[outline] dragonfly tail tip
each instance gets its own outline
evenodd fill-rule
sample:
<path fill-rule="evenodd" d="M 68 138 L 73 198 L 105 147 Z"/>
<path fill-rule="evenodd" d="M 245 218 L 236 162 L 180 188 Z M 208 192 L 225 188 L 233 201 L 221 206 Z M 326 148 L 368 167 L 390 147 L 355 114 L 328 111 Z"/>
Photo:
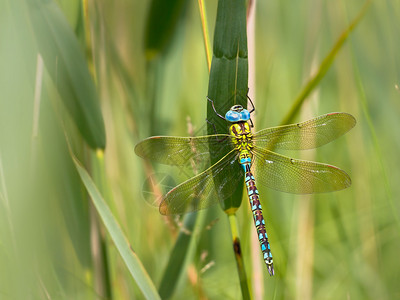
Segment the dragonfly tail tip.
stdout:
<path fill-rule="evenodd" d="M 267 268 L 270 276 L 274 276 L 275 272 L 274 274 L 274 269 L 272 263 L 268 264 L 267 263 Z"/>

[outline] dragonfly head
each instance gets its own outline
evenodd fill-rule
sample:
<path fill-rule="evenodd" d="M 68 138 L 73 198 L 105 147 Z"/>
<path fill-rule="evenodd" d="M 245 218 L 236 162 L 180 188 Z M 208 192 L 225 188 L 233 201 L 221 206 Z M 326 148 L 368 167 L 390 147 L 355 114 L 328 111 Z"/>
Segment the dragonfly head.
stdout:
<path fill-rule="evenodd" d="M 240 105 L 235 105 L 230 108 L 230 109 L 225 115 L 225 119 L 230 122 L 234 123 L 235 122 L 244 121 L 248 121 L 250 118 L 250 114 L 248 110 L 244 108 Z"/>

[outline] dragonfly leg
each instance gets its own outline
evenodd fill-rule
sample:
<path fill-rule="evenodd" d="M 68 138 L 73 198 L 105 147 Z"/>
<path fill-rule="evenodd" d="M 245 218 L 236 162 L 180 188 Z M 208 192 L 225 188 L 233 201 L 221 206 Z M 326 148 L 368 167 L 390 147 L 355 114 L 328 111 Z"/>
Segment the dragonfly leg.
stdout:
<path fill-rule="evenodd" d="M 210 121 L 207 118 L 205 119 L 208 124 L 212 125 L 215 133 L 217 135 L 218 133 L 216 129 L 216 127 L 214 123 Z M 225 141 L 228 137 L 226 136 L 224 137 L 223 137 L 220 139 L 219 137 L 215 137 L 217 142 L 221 142 Z"/>
<path fill-rule="evenodd" d="M 250 117 L 249 122 L 250 120 L 250 125 L 253 129 L 254 125 L 252 119 Z"/>
<path fill-rule="evenodd" d="M 218 133 L 216 129 L 216 127 L 214 123 L 210 121 L 206 118 L 207 119 L 205 119 L 207 123 L 213 126 L 214 132 L 215 134 L 219 134 Z"/>
<path fill-rule="evenodd" d="M 213 109 L 217 116 L 224 120 L 226 120 L 225 117 L 224 117 L 216 111 L 214 104 L 214 101 L 207 96 L 207 100 L 211 102 L 212 106 Z"/>
<path fill-rule="evenodd" d="M 248 95 L 247 93 L 247 98 L 250 102 L 252 106 L 252 109 L 248 111 L 250 112 L 248 113 L 253 113 L 255 111 L 255 107 L 254 104 L 251 99 Z"/>

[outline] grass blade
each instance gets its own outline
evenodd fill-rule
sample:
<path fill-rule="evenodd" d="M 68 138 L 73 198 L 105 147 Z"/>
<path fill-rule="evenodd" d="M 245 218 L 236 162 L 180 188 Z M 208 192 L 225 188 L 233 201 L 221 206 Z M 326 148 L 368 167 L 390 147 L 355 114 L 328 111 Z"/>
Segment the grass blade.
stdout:
<path fill-rule="evenodd" d="M 180 276 L 180 275 L 184 269 L 184 263 L 187 256 L 189 247 L 191 242 L 198 215 L 197 213 L 186 215 L 183 225 L 184 231 L 180 229 L 179 234 L 169 258 L 168 264 L 165 270 L 159 289 L 159 293 L 162 299 L 168 299 L 172 296 Z M 190 232 L 191 234 L 186 233 Z"/>
<path fill-rule="evenodd" d="M 88 173 L 75 156 L 71 152 L 71 156 L 82 181 L 84 184 L 100 217 L 104 224 L 109 234 L 131 274 L 133 278 L 146 298 L 147 299 L 161 299 L 154 285 L 137 255 L 133 250 L 111 212 Z"/>
<path fill-rule="evenodd" d="M 198 0 L 199 9 L 200 17 L 202 25 L 203 36 L 205 51 L 207 60 L 207 64 L 209 72 L 210 72 L 211 66 L 211 55 L 209 37 L 209 32 L 206 14 L 206 12 L 204 0 Z"/>
<path fill-rule="evenodd" d="M 10 9 L 19 19 L 14 22 L 19 22 L 24 18 L 23 24 L 32 30 L 31 34 L 43 59 L 45 66 L 57 88 L 60 96 L 64 104 L 67 108 L 80 132 L 91 148 L 105 148 L 105 130 L 97 93 L 91 77 L 81 48 L 65 17 L 55 3 L 51 1 L 37 0 L 30 1 L 24 0 L 8 1 Z"/>
<path fill-rule="evenodd" d="M 209 102 L 207 108 L 208 130 L 208 134 L 223 133 L 227 133 L 226 121 L 217 116 L 216 112 L 223 115 L 235 104 L 239 104 L 247 108 L 248 76 L 247 41 L 246 24 L 246 1 L 240 0 L 220 0 L 218 3 L 217 16 L 214 35 L 213 56 L 211 67 L 209 82 L 208 96 L 214 103 Z M 240 246 L 235 213 L 241 203 L 243 194 L 243 183 L 241 183 L 233 195 L 221 203 L 222 207 L 227 214 L 231 224 L 231 233 L 239 275 L 242 295 L 243 299 L 249 299 L 249 289 L 242 256 L 237 254 Z M 210 150 L 212 163 L 216 162 L 222 157 L 221 153 L 226 153 L 231 149 L 227 145 L 225 151 L 221 151 L 220 147 L 210 146 Z M 237 172 L 238 176 L 243 173 L 239 164 L 237 164 Z M 219 181 L 225 180 L 217 176 L 214 180 L 217 187 Z"/>
<path fill-rule="evenodd" d="M 284 118 L 280 125 L 284 125 L 292 123 L 294 118 L 299 111 L 303 103 L 308 96 L 314 89 L 322 79 L 330 68 L 339 51 L 349 36 L 364 16 L 372 0 L 368 0 L 361 9 L 359 13 L 346 29 L 342 33 L 331 50 L 321 63 L 317 72 L 308 82 L 297 97 L 294 102 L 290 110 Z"/>
<path fill-rule="evenodd" d="M 241 0 L 230 1 L 220 0 L 218 6 L 216 24 L 214 36 L 213 56 L 209 81 L 208 97 L 212 100 L 215 108 L 219 114 L 224 115 L 232 105 L 237 104 L 247 108 L 248 71 L 246 28 L 246 8 L 245 1 Z M 207 108 L 208 130 L 208 134 L 223 133 L 227 133 L 226 121 L 219 118 L 216 114 L 210 101 Z M 240 186 L 234 195 L 224 201 L 223 206 L 224 210 L 236 209 L 240 206 L 242 197 L 242 186 Z M 224 152 L 220 148 L 219 144 L 217 150 L 210 146 L 211 157 L 213 164 L 223 157 L 221 154 L 226 153 L 231 150 L 228 145 Z"/>
<path fill-rule="evenodd" d="M 232 215 L 228 215 L 229 220 L 232 239 L 232 243 L 236 260 L 237 266 L 239 273 L 239 278 L 242 294 L 243 299 L 248 300 L 246 299 L 251 299 L 247 281 L 246 270 L 245 272 L 243 257 L 241 247 L 239 234 L 236 214 L 230 214 Z"/>

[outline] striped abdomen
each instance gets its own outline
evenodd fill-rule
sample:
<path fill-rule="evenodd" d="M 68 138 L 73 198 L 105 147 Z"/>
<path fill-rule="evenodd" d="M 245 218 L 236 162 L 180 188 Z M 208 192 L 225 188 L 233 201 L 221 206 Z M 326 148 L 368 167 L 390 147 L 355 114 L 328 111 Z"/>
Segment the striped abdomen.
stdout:
<path fill-rule="evenodd" d="M 252 136 L 248 122 L 237 122 L 230 126 L 230 133 L 233 138 L 233 142 L 239 154 L 238 159 L 244 170 L 245 174 L 245 181 L 249 199 L 251 208 L 253 213 L 254 224 L 255 224 L 264 260 L 267 266 L 268 271 L 271 276 L 274 274 L 272 254 L 270 248 L 266 231 L 264 218 L 263 218 L 261 205 L 259 199 L 258 191 L 255 184 L 255 180 L 250 169 L 252 161 L 252 156 L 251 151 L 253 147 Z"/>
<path fill-rule="evenodd" d="M 250 170 L 250 164 L 244 165 L 245 169 L 245 181 L 249 199 L 251 208 L 252 209 L 254 222 L 257 232 L 264 260 L 267 266 L 270 276 L 274 275 L 273 262 L 272 254 L 270 249 L 270 245 L 268 241 L 268 238 L 265 226 L 265 222 L 262 213 L 262 208 L 259 199 L 258 191 L 255 184 L 255 180 Z"/>

